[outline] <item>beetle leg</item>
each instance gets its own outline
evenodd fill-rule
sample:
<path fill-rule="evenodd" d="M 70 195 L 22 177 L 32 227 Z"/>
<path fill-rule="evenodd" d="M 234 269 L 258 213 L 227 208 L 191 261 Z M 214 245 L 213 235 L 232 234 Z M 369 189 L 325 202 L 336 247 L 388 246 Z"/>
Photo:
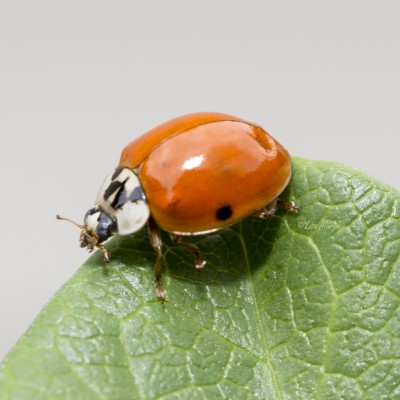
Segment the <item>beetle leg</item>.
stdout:
<path fill-rule="evenodd" d="M 154 272 L 156 288 L 156 294 L 158 298 L 161 302 L 166 302 L 165 294 L 166 292 L 162 285 L 161 279 L 162 273 L 162 248 L 163 246 L 159 227 L 151 216 L 148 221 L 148 227 L 149 237 L 152 247 L 156 251 L 157 255 Z"/>
<path fill-rule="evenodd" d="M 292 212 L 297 213 L 300 211 L 300 206 L 297 206 L 294 202 L 290 201 L 285 201 L 278 199 L 277 201 L 277 205 L 280 207 Z"/>
<path fill-rule="evenodd" d="M 298 213 L 301 207 L 297 206 L 296 206 L 294 202 L 289 202 L 278 199 L 274 199 L 274 200 L 261 209 L 255 212 L 254 215 L 255 216 L 259 218 L 265 219 L 272 215 L 276 212 L 277 208 L 280 207 L 292 212 Z"/>
<path fill-rule="evenodd" d="M 110 261 L 109 257 L 108 252 L 104 245 L 100 244 L 97 244 L 96 247 L 101 250 L 101 251 L 103 255 L 103 259 L 104 263 L 108 264 Z"/>
<path fill-rule="evenodd" d="M 182 236 L 177 235 L 172 233 L 170 233 L 170 237 L 173 242 L 191 251 L 195 258 L 195 264 L 197 269 L 201 269 L 205 268 L 206 262 L 201 255 L 199 248 L 195 245 L 189 242 L 184 241 Z"/>

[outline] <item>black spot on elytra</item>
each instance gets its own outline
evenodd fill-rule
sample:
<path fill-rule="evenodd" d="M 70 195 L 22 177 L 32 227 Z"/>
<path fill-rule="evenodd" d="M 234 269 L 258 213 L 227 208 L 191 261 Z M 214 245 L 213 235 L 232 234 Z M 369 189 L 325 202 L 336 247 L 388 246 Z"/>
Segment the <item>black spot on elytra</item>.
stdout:
<path fill-rule="evenodd" d="M 232 207 L 229 205 L 225 205 L 217 210 L 216 215 L 217 220 L 224 221 L 228 219 L 232 216 L 233 212 Z"/>

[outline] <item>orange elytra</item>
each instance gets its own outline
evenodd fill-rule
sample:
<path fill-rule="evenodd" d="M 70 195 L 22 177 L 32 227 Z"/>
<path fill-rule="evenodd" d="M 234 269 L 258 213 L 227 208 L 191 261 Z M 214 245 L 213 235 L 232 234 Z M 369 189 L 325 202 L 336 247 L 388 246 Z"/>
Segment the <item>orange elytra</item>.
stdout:
<path fill-rule="evenodd" d="M 203 234 L 219 230 L 231 225 L 250 215 L 265 217 L 275 210 L 278 196 L 286 188 L 291 176 L 291 160 L 287 151 L 259 125 L 227 114 L 209 112 L 189 114 L 169 121 L 151 130 L 127 145 L 122 152 L 119 165 L 106 179 L 98 194 L 95 206 L 87 212 L 81 230 L 81 246 L 93 250 L 96 246 L 103 251 L 104 258 L 108 263 L 108 254 L 102 243 L 114 234 L 130 234 L 139 230 L 148 222 L 151 243 L 157 253 L 156 273 L 157 294 L 161 301 L 165 299 L 165 292 L 161 284 L 162 243 L 159 228 L 170 233 L 173 240 L 191 250 L 195 256 L 198 269 L 206 265 L 196 246 L 183 240 L 183 236 Z M 296 211 L 297 207 L 290 203 L 281 202 L 284 207 Z"/>

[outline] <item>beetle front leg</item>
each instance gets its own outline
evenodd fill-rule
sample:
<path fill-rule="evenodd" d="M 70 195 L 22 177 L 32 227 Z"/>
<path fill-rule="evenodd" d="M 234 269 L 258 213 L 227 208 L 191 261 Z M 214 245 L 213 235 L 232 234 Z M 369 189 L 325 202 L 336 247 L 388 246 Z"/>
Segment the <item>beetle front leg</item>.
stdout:
<path fill-rule="evenodd" d="M 199 248 L 195 245 L 189 242 L 183 240 L 182 236 L 177 235 L 172 233 L 170 233 L 170 237 L 173 242 L 191 251 L 195 258 L 195 264 L 197 269 L 201 269 L 205 268 L 206 262 L 201 255 Z"/>
<path fill-rule="evenodd" d="M 161 279 L 162 273 L 162 248 L 163 246 L 159 227 L 151 216 L 148 221 L 148 229 L 150 241 L 153 248 L 157 252 L 157 257 L 155 265 L 154 273 L 156 288 L 156 294 L 158 299 L 162 302 L 166 302 L 165 294 L 166 292 L 162 285 Z"/>

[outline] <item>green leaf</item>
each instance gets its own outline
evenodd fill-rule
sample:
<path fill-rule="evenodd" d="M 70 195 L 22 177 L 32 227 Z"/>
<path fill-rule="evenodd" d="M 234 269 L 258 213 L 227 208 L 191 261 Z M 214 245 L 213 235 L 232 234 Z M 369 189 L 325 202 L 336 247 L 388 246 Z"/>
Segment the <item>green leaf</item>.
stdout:
<path fill-rule="evenodd" d="M 267 220 L 250 218 L 217 234 L 194 238 L 208 262 L 206 270 L 195 270 L 192 255 L 185 249 L 173 245 L 165 234 L 165 271 L 163 278 L 169 302 L 161 305 L 155 298 L 153 267 L 156 256 L 150 245 L 145 230 L 129 237 L 116 238 L 108 245 L 112 262 L 105 270 L 99 253 L 94 254 L 49 302 L 0 367 L 0 399 L 7 399 L 251 399 L 359 399 L 400 398 L 400 197 L 397 191 L 351 168 L 332 163 L 307 161 L 295 158 L 293 181 L 282 197 L 302 206 L 298 215 L 281 210 Z"/>

